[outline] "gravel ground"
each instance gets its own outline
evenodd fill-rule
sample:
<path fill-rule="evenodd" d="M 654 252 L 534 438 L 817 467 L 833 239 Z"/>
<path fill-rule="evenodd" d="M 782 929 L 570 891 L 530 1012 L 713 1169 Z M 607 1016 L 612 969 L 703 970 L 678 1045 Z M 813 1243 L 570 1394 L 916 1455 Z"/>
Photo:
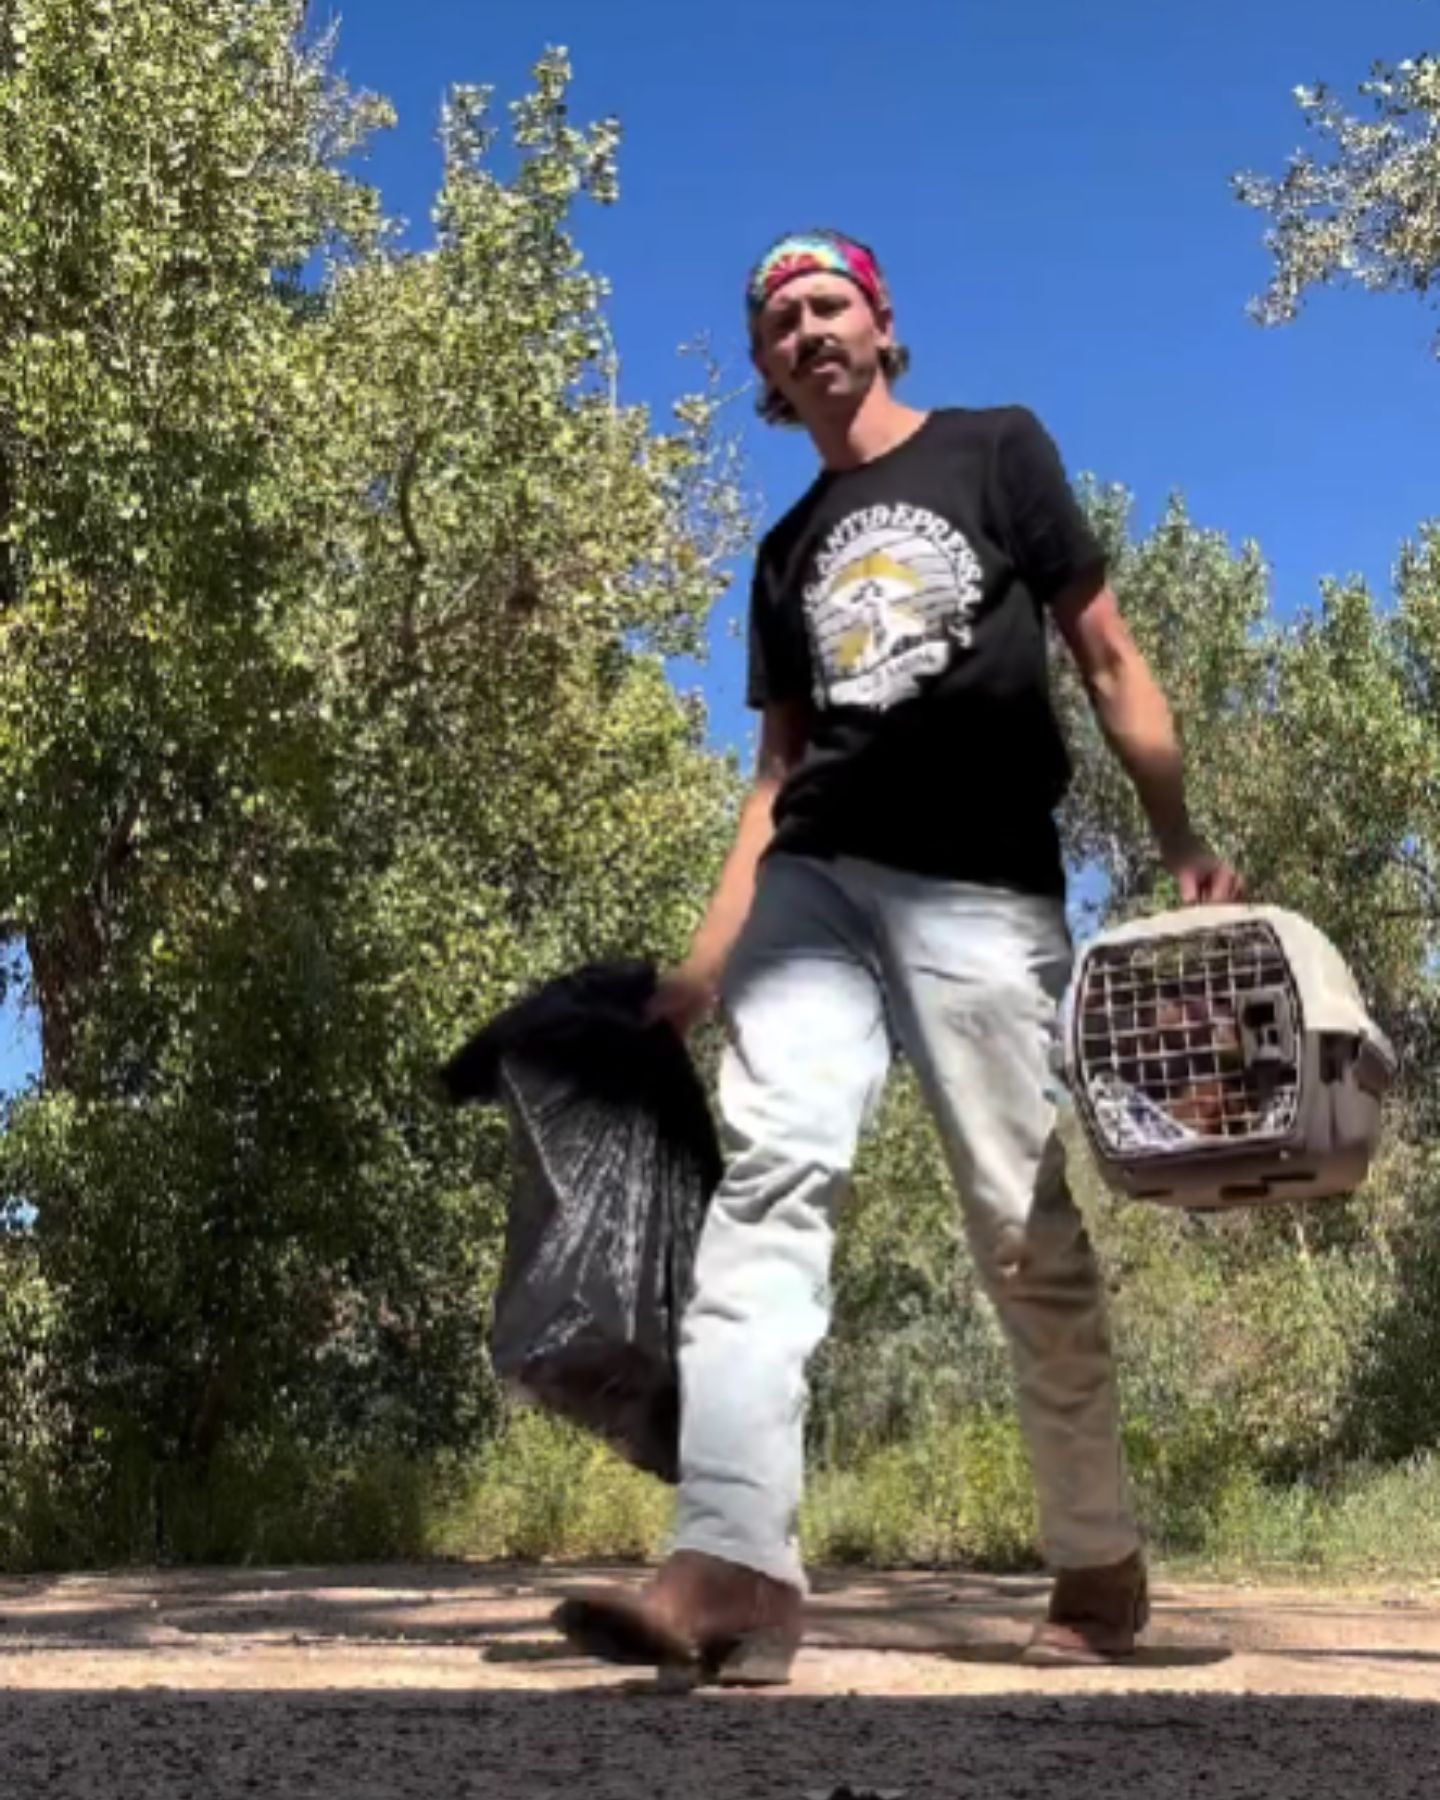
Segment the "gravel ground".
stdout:
<path fill-rule="evenodd" d="M 809 1641 L 790 1689 L 757 1694 L 657 1695 L 649 1683 L 575 1659 L 548 1628 L 547 1612 L 585 1573 L 430 1565 L 352 1569 L 194 1572 L 0 1581 L 0 1794 L 7 1800 L 218 1800 L 244 1795 L 446 1800 L 472 1795 L 575 1800 L 829 1800 L 869 1793 L 1006 1800 L 1053 1795 L 1272 1800 L 1440 1796 L 1440 1587 L 1371 1592 L 1162 1585 L 1146 1651 L 1119 1671 L 1029 1671 L 1014 1660 L 1046 1590 L 1038 1581 L 907 1574 L 818 1580 Z"/>

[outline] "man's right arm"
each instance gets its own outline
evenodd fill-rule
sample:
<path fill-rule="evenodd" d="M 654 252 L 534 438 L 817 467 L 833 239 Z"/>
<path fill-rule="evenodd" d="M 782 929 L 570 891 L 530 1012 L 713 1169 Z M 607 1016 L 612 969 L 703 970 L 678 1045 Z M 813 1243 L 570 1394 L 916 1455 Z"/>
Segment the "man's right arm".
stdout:
<path fill-rule="evenodd" d="M 753 902 L 758 865 L 774 835 L 774 803 L 784 782 L 802 758 L 809 733 L 809 707 L 803 700 L 769 704 L 764 708 L 756 775 L 741 808 L 736 836 L 715 892 L 683 962 L 663 975 L 651 1006 L 651 1017 L 667 1019 L 681 1034 L 687 1033 L 709 1012 L 717 1000 L 724 968 Z"/>

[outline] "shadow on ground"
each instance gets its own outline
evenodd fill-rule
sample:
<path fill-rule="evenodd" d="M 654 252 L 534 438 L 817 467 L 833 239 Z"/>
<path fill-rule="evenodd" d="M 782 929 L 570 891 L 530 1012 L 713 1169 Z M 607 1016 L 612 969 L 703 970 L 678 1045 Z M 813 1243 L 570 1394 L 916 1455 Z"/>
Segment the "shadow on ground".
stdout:
<path fill-rule="evenodd" d="M 230 1796 L 336 1796 L 364 1800 L 481 1796 L 533 1800 L 790 1800 L 868 1788 L 902 1792 L 907 1800 L 1005 1800 L 1114 1795 L 1130 1800 L 1350 1800 L 1430 1800 L 1440 1783 L 1440 1719 L 1434 1706 L 1376 1700 L 1178 1694 L 878 1698 L 703 1694 L 676 1699 L 607 1686 L 544 1694 L 442 1691 L 293 1693 L 54 1691 L 0 1694 L 0 1747 L 7 1800 L 230 1800 Z"/>

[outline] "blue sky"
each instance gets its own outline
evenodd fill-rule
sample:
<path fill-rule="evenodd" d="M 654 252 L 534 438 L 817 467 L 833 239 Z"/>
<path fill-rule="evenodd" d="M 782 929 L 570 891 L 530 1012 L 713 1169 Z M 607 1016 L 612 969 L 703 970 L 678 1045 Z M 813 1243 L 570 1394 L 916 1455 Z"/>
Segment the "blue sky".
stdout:
<path fill-rule="evenodd" d="M 1122 0 L 893 0 L 886 8 L 835 0 L 688 9 L 648 0 L 514 0 L 481 8 L 466 0 L 354 0 L 341 10 L 340 63 L 355 82 L 380 87 L 400 106 L 400 129 L 375 144 L 369 170 L 422 238 L 436 166 L 431 123 L 447 80 L 474 78 L 513 95 L 543 44 L 565 44 L 575 65 L 575 116 L 619 115 L 624 129 L 619 206 L 580 214 L 581 243 L 614 284 L 613 314 L 628 397 L 662 405 L 686 380 L 676 346 L 701 332 L 745 375 L 739 292 L 748 262 L 773 234 L 798 223 L 833 222 L 880 250 L 915 363 L 907 394 L 919 404 L 1025 401 L 1049 423 L 1071 468 L 1130 485 L 1147 521 L 1179 487 L 1199 520 L 1263 545 L 1285 610 L 1311 598 L 1320 574 L 1362 572 L 1383 588 L 1399 541 L 1427 513 L 1440 512 L 1440 368 L 1427 354 L 1440 317 L 1411 298 L 1323 294 L 1289 330 L 1262 332 L 1244 312 L 1268 272 L 1260 216 L 1233 200 L 1227 178 L 1240 167 L 1278 172 L 1305 135 L 1291 89 L 1322 78 L 1350 91 L 1376 58 L 1399 58 L 1440 42 L 1440 7 L 1431 0 L 1220 0 L 1198 9 Z M 810 478 L 807 443 L 756 424 L 745 429 L 753 476 L 773 512 Z M 738 656 L 721 636 L 703 683 L 722 742 L 744 735 Z"/>
<path fill-rule="evenodd" d="M 1071 469 L 1129 485 L 1147 522 L 1178 487 L 1201 522 L 1260 542 L 1275 571 L 1276 603 L 1286 611 L 1313 598 L 1321 574 L 1361 572 L 1383 590 L 1398 544 L 1423 516 L 1440 514 L 1440 368 L 1428 354 L 1440 317 L 1414 300 L 1336 292 L 1318 297 L 1290 329 L 1264 333 L 1245 317 L 1245 301 L 1264 283 L 1263 221 L 1231 198 L 1227 177 L 1241 167 L 1277 173 L 1304 136 L 1290 90 L 1322 78 L 1349 92 L 1371 64 L 1440 46 L 1440 7 L 1431 0 L 1214 0 L 1202 8 L 1124 0 L 895 0 L 883 7 L 833 0 L 688 9 L 658 0 L 354 0 L 338 10 L 342 71 L 396 101 L 401 123 L 373 146 L 367 171 L 423 243 L 437 171 L 434 124 L 448 82 L 482 81 L 513 97 L 543 46 L 566 45 L 575 64 L 574 115 L 618 114 L 624 128 L 619 206 L 580 214 L 580 242 L 611 282 L 625 397 L 663 409 L 688 380 L 677 346 L 705 333 L 740 381 L 746 374 L 739 293 L 748 261 L 783 228 L 834 223 L 877 246 L 915 363 L 906 396 L 918 404 L 1025 402 L 1048 423 Z M 773 514 L 811 475 L 805 440 L 761 428 L 740 405 L 752 480 Z M 718 742 L 747 741 L 738 650 L 723 628 L 734 602 L 721 610 L 711 664 L 700 674 Z M 0 1014 L 0 1087 L 14 1081 L 32 1055 L 28 1031 Z"/>

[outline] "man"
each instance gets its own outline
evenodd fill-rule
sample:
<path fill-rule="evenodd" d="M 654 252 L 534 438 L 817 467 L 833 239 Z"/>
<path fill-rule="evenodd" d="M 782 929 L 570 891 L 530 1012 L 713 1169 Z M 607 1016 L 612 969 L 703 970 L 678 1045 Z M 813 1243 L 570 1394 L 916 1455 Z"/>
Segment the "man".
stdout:
<path fill-rule="evenodd" d="M 876 258 L 860 243 L 826 231 L 783 239 L 762 258 L 748 285 L 749 322 L 765 417 L 806 428 L 823 465 L 814 485 L 761 543 L 752 596 L 749 701 L 764 714 L 757 774 L 717 891 L 685 962 L 661 983 L 656 1011 L 685 1031 L 721 999 L 729 1038 L 719 1089 L 729 1165 L 705 1226 L 682 1342 L 682 1471 L 673 1551 L 647 1590 L 588 1593 L 559 1608 L 557 1624 L 584 1651 L 697 1680 L 784 1682 L 799 1641 L 805 1581 L 796 1547 L 806 1363 L 827 1328 L 832 1222 L 861 1132 L 897 1050 L 911 1060 L 941 1132 L 963 1203 L 969 1243 L 1012 1347 L 1021 1420 L 1037 1483 L 1044 1547 L 1056 1576 L 1048 1612 L 1024 1654 L 1033 1662 L 1098 1662 L 1130 1654 L 1148 1615 L 1145 1572 L 1123 1466 L 1114 1370 L 1097 1266 L 1064 1177 L 1049 1051 L 1071 959 L 1055 812 L 1069 769 L 1047 691 L 1046 615 L 1073 656 L 1108 742 L 1132 780 L 1186 901 L 1235 899 L 1240 881 L 1191 830 L 1171 712 L 1117 612 L 1101 553 L 1040 424 L 1024 409 L 915 411 L 894 397 L 906 360 Z"/>

